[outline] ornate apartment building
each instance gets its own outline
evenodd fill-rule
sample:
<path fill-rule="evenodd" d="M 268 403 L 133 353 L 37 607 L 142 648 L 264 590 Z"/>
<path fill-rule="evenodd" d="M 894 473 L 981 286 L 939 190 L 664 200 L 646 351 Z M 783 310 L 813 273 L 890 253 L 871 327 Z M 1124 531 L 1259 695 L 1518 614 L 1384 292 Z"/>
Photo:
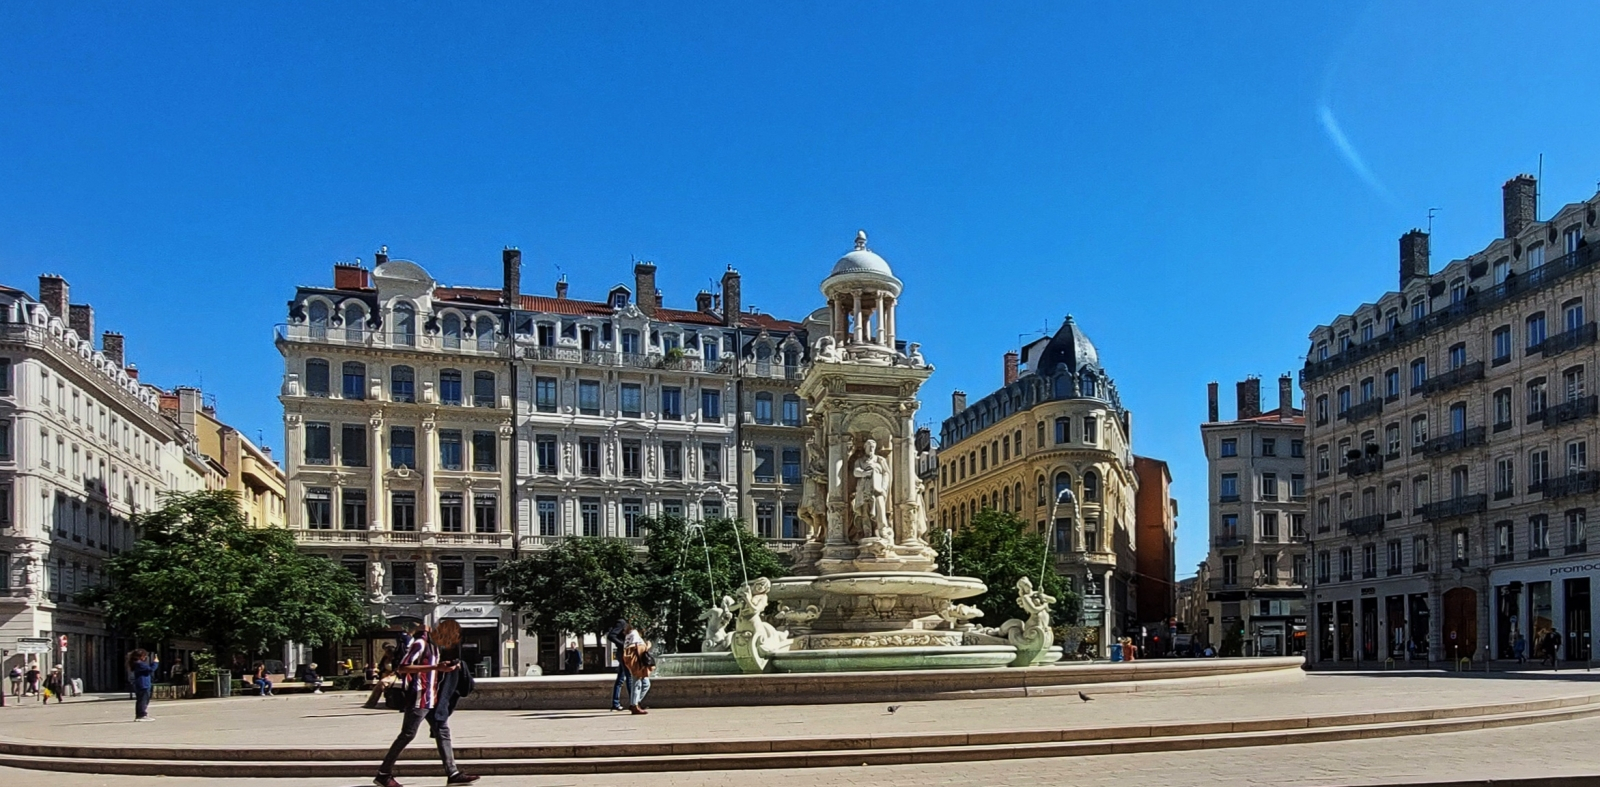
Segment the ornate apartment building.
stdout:
<path fill-rule="evenodd" d="M 1518 634 L 1532 643 L 1550 629 L 1562 634 L 1562 658 L 1586 662 L 1592 652 L 1593 582 L 1600 578 L 1600 565 L 1588 551 L 1594 532 L 1587 513 L 1600 491 L 1600 473 L 1588 467 L 1587 446 L 1596 439 L 1596 301 L 1600 296 L 1600 272 L 1588 238 L 1595 232 L 1600 196 L 1562 207 L 1546 220 L 1538 220 L 1536 182 L 1524 174 L 1503 185 L 1504 235 L 1480 251 L 1431 272 L 1428 235 L 1415 229 L 1400 238 L 1400 289 L 1314 330 L 1302 383 L 1310 410 L 1305 439 L 1312 452 L 1308 493 L 1313 509 L 1315 659 L 1358 662 L 1510 657 Z"/>
<path fill-rule="evenodd" d="M 285 358 L 284 403 L 291 526 L 304 547 L 331 555 L 364 579 L 373 605 L 396 627 L 417 620 L 458 619 L 465 629 L 466 657 L 482 675 L 517 674 L 536 660 L 553 667 L 558 642 L 529 636 L 493 598 L 491 571 L 520 552 L 575 537 L 643 538 L 640 522 L 649 516 L 742 517 L 759 536 L 795 545 L 804 538 L 797 517 L 805 413 L 795 392 L 805 352 L 805 326 L 740 308 L 740 274 L 728 269 L 719 294 L 699 293 L 694 310 L 666 309 L 651 263 L 636 263 L 633 287 L 618 284 L 601 300 L 569 299 L 566 281 L 557 281 L 553 297 L 521 293 L 521 252 L 505 249 L 499 289 L 442 286 L 417 264 L 379 254 L 373 271 L 347 263 L 335 267 L 333 287 L 299 287 L 276 341 Z"/>
<path fill-rule="evenodd" d="M 1004 386 L 969 406 L 963 392 L 953 394 L 952 415 L 943 422 L 937 454 L 937 507 L 932 518 L 939 528 L 958 529 L 984 508 L 1012 512 L 1046 532 L 1056 552 L 1056 567 L 1083 597 L 1085 625 L 1099 627 L 1102 654 L 1107 643 L 1127 630 L 1138 636 L 1138 596 L 1141 587 L 1136 564 L 1135 506 L 1138 483 L 1131 446 L 1130 415 L 1122 406 L 1113 380 L 1101 365 L 1096 348 L 1069 316 L 1054 336 L 1042 338 L 1005 357 Z M 1167 574 L 1163 591 L 1170 593 L 1172 577 Z"/>
<path fill-rule="evenodd" d="M 1208 418 L 1200 430 L 1208 466 L 1210 548 L 1206 564 L 1210 570 L 1203 586 L 1194 590 L 1204 602 L 1211 643 L 1224 655 L 1297 655 L 1305 652 L 1307 617 L 1305 605 L 1308 582 L 1305 425 L 1304 411 L 1294 407 L 1292 378 L 1280 377 L 1278 409 L 1262 412 L 1259 378 L 1238 382 L 1236 419 L 1220 421 L 1217 384 L 1210 384 Z M 1191 627 L 1200 622 L 1190 617 Z"/>

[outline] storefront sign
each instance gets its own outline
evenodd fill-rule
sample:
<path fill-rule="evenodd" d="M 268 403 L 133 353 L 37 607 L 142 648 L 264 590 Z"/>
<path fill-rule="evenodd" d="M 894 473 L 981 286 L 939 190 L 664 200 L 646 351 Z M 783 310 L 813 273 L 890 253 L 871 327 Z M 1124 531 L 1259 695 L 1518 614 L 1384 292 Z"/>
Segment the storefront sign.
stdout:
<path fill-rule="evenodd" d="M 45 654 L 49 652 L 51 642 L 49 638 L 18 638 L 18 653 L 25 654 Z"/>
<path fill-rule="evenodd" d="M 1591 563 L 1576 564 L 1565 566 L 1554 567 L 1549 570 L 1550 576 L 1560 576 L 1579 573 L 1583 573 L 1600 572 L 1600 562 L 1589 562 Z"/>

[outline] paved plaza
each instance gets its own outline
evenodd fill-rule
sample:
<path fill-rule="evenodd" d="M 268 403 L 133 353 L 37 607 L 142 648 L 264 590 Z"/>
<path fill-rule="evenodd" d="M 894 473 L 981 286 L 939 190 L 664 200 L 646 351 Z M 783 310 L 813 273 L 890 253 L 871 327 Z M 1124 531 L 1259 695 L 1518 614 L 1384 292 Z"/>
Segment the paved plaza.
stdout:
<path fill-rule="evenodd" d="M 1490 675 L 1314 673 L 1295 679 L 1252 680 L 1231 688 L 1173 686 L 1153 691 L 1100 694 L 1087 704 L 1075 696 L 907 703 L 892 715 L 881 704 L 659 710 L 643 717 L 597 711 L 480 711 L 459 713 L 452 721 L 457 745 L 623 742 L 823 736 L 851 737 L 899 733 L 1099 727 L 1168 721 L 1240 720 L 1530 701 L 1600 693 L 1600 673 Z M 757 778 L 767 787 L 831 784 L 898 785 L 1119 784 L 1208 785 L 1212 784 L 1331 785 L 1384 784 L 1472 778 L 1600 774 L 1600 756 L 1593 755 L 1593 741 L 1600 740 L 1600 718 L 1442 734 L 1266 747 L 923 765 L 649 774 L 650 784 L 742 786 Z M 82 701 L 44 708 L 31 704 L 0 710 L 0 738 L 13 741 L 235 747 L 384 746 L 398 727 L 395 713 L 360 709 L 360 694 L 334 694 L 157 703 L 154 723 L 134 724 L 127 701 Z M 352 778 L 247 780 L 207 778 L 97 776 L 0 769 L 0 783 L 65 785 L 188 785 L 267 784 L 285 787 L 360 784 Z M 645 777 L 641 774 L 488 777 L 484 783 L 537 787 L 604 785 Z M 437 777 L 410 777 L 406 784 L 443 783 Z"/>

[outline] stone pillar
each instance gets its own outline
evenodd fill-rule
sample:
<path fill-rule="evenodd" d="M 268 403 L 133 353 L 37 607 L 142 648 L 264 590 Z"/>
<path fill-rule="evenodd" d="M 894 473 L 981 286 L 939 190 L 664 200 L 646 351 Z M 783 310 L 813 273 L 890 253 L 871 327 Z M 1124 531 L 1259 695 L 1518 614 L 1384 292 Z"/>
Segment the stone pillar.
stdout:
<path fill-rule="evenodd" d="M 892 439 L 893 453 L 891 466 L 892 480 L 890 514 L 895 525 L 896 543 L 903 544 L 912 540 L 915 535 L 912 524 L 905 517 L 906 503 L 910 502 L 915 493 L 915 485 L 913 481 L 916 477 L 915 454 L 911 439 L 904 430 L 907 426 L 903 424 L 901 433 Z"/>
<path fill-rule="evenodd" d="M 382 431 L 384 422 L 382 412 L 374 412 L 369 421 L 370 430 L 369 439 L 369 466 L 371 474 L 370 484 L 369 519 L 369 528 L 374 531 L 385 529 L 385 512 L 387 508 L 385 503 L 384 476 L 388 463 L 383 451 Z"/>
<path fill-rule="evenodd" d="M 515 489 L 511 480 L 516 468 L 512 467 L 511 474 L 502 470 L 499 474 L 500 498 L 496 516 L 505 527 L 504 532 L 513 534 L 513 539 L 518 532 L 518 506 L 515 497 Z M 512 458 L 511 448 L 514 431 L 512 421 L 508 419 L 498 428 L 496 467 L 505 468 Z"/>
<path fill-rule="evenodd" d="M 286 466 L 297 466 L 303 457 L 304 447 L 303 418 L 297 413 L 285 414 L 285 432 L 284 461 Z M 289 482 L 286 486 L 287 502 L 286 521 L 291 529 L 301 529 L 305 527 L 305 508 L 303 502 L 305 495 L 303 482 L 296 473 L 288 476 Z M 30 497 L 21 495 L 20 490 L 16 493 L 19 500 L 26 500 Z M 31 430 L 22 432 L 22 434 L 31 434 Z M 41 446 L 41 451 L 47 450 L 47 446 Z M 129 507 L 134 508 L 133 504 L 129 503 Z"/>
<path fill-rule="evenodd" d="M 847 435 L 836 435 L 836 439 L 828 443 L 827 475 L 828 494 L 826 499 L 829 504 L 846 504 L 845 473 L 844 465 L 847 460 L 851 446 L 851 438 Z M 826 538 L 826 544 L 848 544 L 847 534 L 848 526 L 842 513 L 838 523 L 833 522 L 831 512 L 835 510 L 833 505 L 829 505 L 830 516 Z"/>
<path fill-rule="evenodd" d="M 895 343 L 895 298 L 891 296 L 884 296 L 882 310 L 880 317 L 886 327 L 885 332 L 885 345 L 893 350 Z"/>
<path fill-rule="evenodd" d="M 437 532 L 435 517 L 437 506 L 434 472 L 434 458 L 437 453 L 436 441 L 437 437 L 436 423 L 431 415 L 423 420 L 417 458 L 423 481 L 422 498 L 418 500 L 419 530 L 426 532 Z"/>
<path fill-rule="evenodd" d="M 862 319 L 861 298 L 859 292 L 852 293 L 852 334 L 851 343 L 860 343 L 864 341 L 864 323 Z"/>

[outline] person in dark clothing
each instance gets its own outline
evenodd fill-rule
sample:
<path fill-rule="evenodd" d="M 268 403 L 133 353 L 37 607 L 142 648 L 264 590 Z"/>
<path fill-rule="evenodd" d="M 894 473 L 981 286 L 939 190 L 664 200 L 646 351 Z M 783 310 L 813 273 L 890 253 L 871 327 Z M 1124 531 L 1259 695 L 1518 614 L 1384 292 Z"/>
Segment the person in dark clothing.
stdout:
<path fill-rule="evenodd" d="M 445 619 L 430 633 L 420 627 L 396 671 L 405 678 L 408 706 L 404 713 L 402 729 L 381 764 L 374 782 L 379 787 L 402 787 L 393 777 L 393 769 L 401 753 L 414 738 L 423 720 L 427 720 L 450 785 L 471 784 L 480 778 L 460 772 L 455 763 L 448 720 L 454 706 L 460 663 L 459 658 L 443 658 L 446 653 L 457 654 L 461 636 L 460 625 L 453 620 Z"/>
<path fill-rule="evenodd" d="M 44 703 L 48 704 L 49 698 L 53 696 L 59 704 L 64 701 L 65 682 L 61 666 L 55 666 L 45 679 L 44 686 L 45 692 Z"/>
<path fill-rule="evenodd" d="M 1543 634 L 1541 645 L 1543 655 L 1541 665 L 1558 668 L 1557 660 L 1561 641 L 1561 636 L 1556 630 L 1552 629 Z"/>
<path fill-rule="evenodd" d="M 158 659 L 142 649 L 135 649 L 128 654 L 127 664 L 131 684 L 135 697 L 135 721 L 149 721 L 148 708 L 152 693 L 152 678 L 159 666 Z"/>
<path fill-rule="evenodd" d="M 41 674 L 37 662 L 30 662 L 25 673 L 25 678 L 24 697 L 31 694 L 35 695 L 39 693 L 39 684 Z"/>
<path fill-rule="evenodd" d="M 612 700 L 612 711 L 624 711 L 622 699 L 630 684 L 631 674 L 627 667 L 623 662 L 622 657 L 628 634 L 633 628 L 625 619 L 619 619 L 606 636 L 617 661 L 616 672 Z"/>

